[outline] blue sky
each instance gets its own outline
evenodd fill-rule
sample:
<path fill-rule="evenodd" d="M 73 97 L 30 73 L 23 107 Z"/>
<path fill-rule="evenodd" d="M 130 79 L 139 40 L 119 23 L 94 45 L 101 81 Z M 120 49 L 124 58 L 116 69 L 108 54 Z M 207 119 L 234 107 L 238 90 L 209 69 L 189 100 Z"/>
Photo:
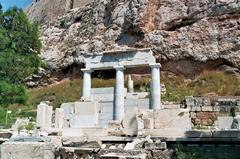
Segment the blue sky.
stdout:
<path fill-rule="evenodd" d="M 5 10 L 9 8 L 10 7 L 16 6 L 20 8 L 24 8 L 33 1 L 31 0 L 0 0 L 0 2 L 2 5 L 3 6 L 3 10 Z"/>

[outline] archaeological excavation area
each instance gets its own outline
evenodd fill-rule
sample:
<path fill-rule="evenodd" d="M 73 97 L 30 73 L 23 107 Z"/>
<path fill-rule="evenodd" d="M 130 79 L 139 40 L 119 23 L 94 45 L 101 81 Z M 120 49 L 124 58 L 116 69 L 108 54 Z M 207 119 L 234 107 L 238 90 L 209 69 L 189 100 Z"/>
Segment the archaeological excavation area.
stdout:
<path fill-rule="evenodd" d="M 27 121 L 17 121 L 11 130 L 4 130 L 0 132 L 1 140 L 1 159 L 88 159 L 92 158 L 113 159 L 150 159 L 154 158 L 165 159 L 172 159 L 176 157 L 178 144 L 182 144 L 186 147 L 201 149 L 204 152 L 218 152 L 231 150 L 233 156 L 240 155 L 238 151 L 240 144 L 240 97 L 207 97 L 209 96 L 199 97 L 187 96 L 183 102 L 179 104 L 168 102 L 162 102 L 161 97 L 164 87 L 160 81 L 160 76 L 161 64 L 157 62 L 150 48 L 144 49 L 135 49 L 106 51 L 99 54 L 91 55 L 85 54 L 84 59 L 85 67 L 80 70 L 83 72 L 83 82 L 82 97 L 79 96 L 79 100 L 71 103 L 62 103 L 60 107 L 54 110 L 49 101 L 42 101 L 37 107 L 37 115 L 36 128 L 32 133 L 22 132 L 17 129 L 17 125 Z M 126 75 L 125 69 L 144 68 L 150 69 L 151 84 L 148 92 L 138 92 L 134 90 L 134 83 L 130 74 Z M 115 70 L 115 77 L 116 81 L 114 87 L 98 88 L 92 88 L 91 83 L 91 74 L 95 71 L 100 70 Z"/>

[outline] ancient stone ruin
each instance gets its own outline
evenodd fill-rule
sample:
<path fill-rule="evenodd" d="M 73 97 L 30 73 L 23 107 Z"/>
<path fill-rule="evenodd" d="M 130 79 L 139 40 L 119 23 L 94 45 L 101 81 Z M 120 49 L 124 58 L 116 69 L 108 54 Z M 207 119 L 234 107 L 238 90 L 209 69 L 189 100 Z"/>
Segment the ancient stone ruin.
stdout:
<path fill-rule="evenodd" d="M 154 57 L 151 49 L 131 49 L 127 50 L 119 50 L 107 51 L 94 55 L 84 54 L 85 68 L 82 69 L 83 75 L 83 82 L 82 97 L 79 97 L 79 101 L 68 103 L 62 103 L 61 107 L 54 110 L 49 102 L 41 102 L 37 108 L 37 128 L 31 136 L 21 136 L 15 135 L 7 142 L 1 145 L 1 159 L 17 158 L 21 157 L 27 159 L 35 158 L 40 159 L 53 159 L 57 157 L 61 159 L 76 158 L 139 158 L 143 159 L 150 158 L 172 158 L 174 152 L 168 145 L 176 142 L 189 143 L 193 142 L 199 144 L 206 142 L 211 143 L 235 141 L 234 143 L 240 142 L 239 127 L 240 97 L 186 97 L 184 103 L 180 104 L 166 103 L 161 102 L 160 65 Z M 130 68 L 135 68 L 137 67 L 147 67 L 151 69 L 151 81 L 150 92 L 134 92 L 134 82 L 128 74 L 128 82 L 125 86 L 124 70 Z M 99 70 L 107 70 L 112 68 L 116 73 L 116 81 L 114 87 L 100 88 L 91 88 L 91 72 Z"/>

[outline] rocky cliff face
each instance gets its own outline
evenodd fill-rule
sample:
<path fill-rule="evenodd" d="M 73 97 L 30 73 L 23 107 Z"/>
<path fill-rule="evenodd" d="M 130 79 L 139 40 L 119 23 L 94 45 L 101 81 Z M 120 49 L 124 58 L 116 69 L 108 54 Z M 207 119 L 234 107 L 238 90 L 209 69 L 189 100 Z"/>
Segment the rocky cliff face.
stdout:
<path fill-rule="evenodd" d="M 158 61 L 162 63 L 162 70 L 169 71 L 191 77 L 204 70 L 213 69 L 219 69 L 238 74 L 240 69 L 240 0 L 200 0 L 196 1 L 190 0 L 96 0 L 85 6 L 72 9 L 57 19 L 51 24 L 42 25 L 42 41 L 43 43 L 42 56 L 52 70 L 57 70 L 62 69 L 76 65 L 82 65 L 83 60 L 81 55 L 84 53 L 97 53 L 106 50 L 130 47 L 135 47 L 139 48 L 148 47 L 152 48 Z"/>

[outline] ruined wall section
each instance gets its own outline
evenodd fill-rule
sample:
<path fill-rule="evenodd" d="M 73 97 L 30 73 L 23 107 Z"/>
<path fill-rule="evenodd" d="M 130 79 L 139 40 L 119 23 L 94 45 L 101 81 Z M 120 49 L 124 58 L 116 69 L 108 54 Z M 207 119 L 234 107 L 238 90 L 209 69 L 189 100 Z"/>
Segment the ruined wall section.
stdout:
<path fill-rule="evenodd" d="M 217 122 L 218 117 L 235 117 L 239 116 L 240 112 L 240 98 L 239 96 L 231 97 L 225 96 L 227 97 L 194 97 L 190 96 L 185 98 L 185 107 L 189 109 L 190 117 L 194 128 L 206 128 L 217 127 Z"/>

